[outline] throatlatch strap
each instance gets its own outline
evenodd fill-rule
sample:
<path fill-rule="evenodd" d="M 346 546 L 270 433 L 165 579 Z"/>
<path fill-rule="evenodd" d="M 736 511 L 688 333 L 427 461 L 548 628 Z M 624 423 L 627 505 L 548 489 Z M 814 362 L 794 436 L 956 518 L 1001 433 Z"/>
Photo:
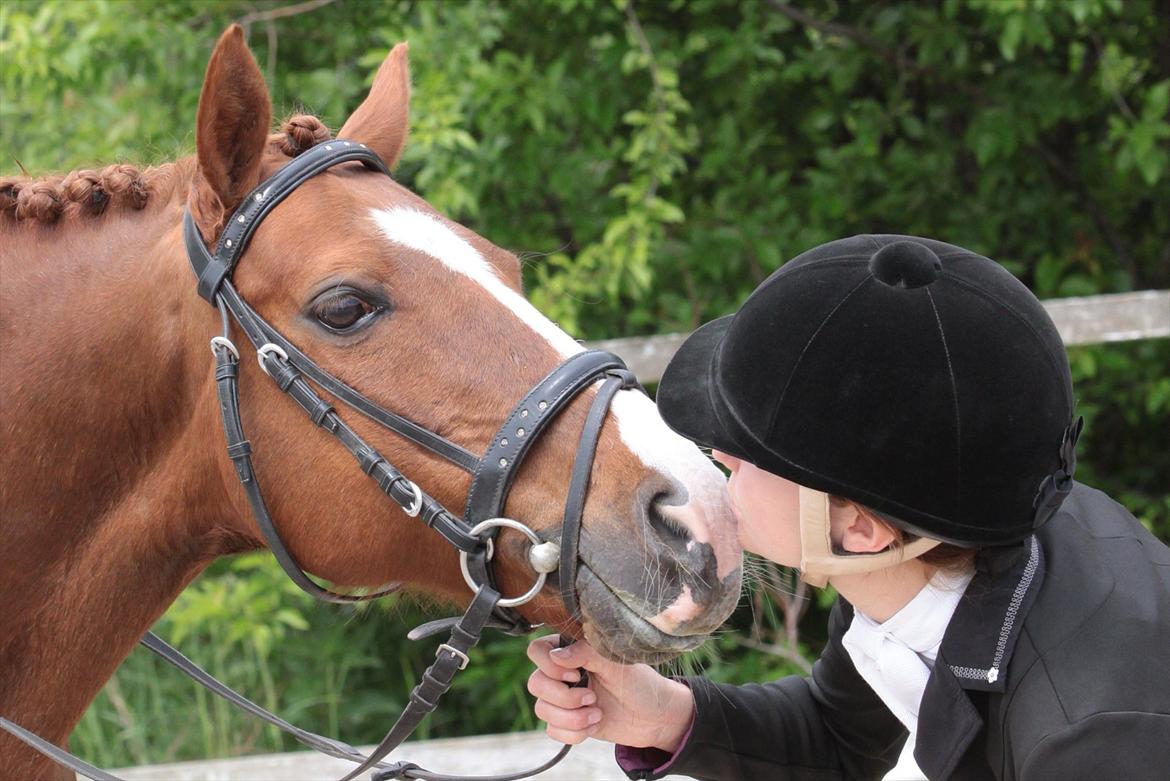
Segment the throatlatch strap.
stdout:
<path fill-rule="evenodd" d="M 228 452 L 262 534 L 267 545 L 286 574 L 303 590 L 320 600 L 338 603 L 350 603 L 370 600 L 392 593 L 401 587 L 397 584 L 372 594 L 364 595 L 341 594 L 320 586 L 308 576 L 282 541 L 265 503 L 251 460 L 251 447 L 243 432 L 238 399 L 238 366 L 234 354 L 224 346 L 218 344 L 215 349 L 217 392 Z"/>

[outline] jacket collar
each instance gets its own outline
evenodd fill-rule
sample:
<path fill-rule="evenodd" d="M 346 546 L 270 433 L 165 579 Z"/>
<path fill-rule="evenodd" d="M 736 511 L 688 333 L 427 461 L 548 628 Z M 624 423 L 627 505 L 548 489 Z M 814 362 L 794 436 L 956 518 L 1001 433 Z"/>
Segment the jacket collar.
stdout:
<path fill-rule="evenodd" d="M 984 549 L 976 559 L 976 573 L 959 603 L 944 636 L 936 662 L 921 701 L 914 758 L 929 778 L 948 778 L 984 727 L 983 718 L 967 693 L 972 691 L 1001 692 L 1005 690 L 1008 669 L 1025 617 L 1037 594 L 1043 577 L 1044 559 L 1039 542 L 1034 534 L 1019 545 Z"/>
<path fill-rule="evenodd" d="M 1036 536 L 1032 535 L 1020 545 L 985 549 L 977 559 L 975 575 L 964 594 L 947 629 L 940 647 L 939 659 L 966 690 L 1004 692 L 1006 673 L 1026 615 L 1043 580 L 1043 553 Z"/>

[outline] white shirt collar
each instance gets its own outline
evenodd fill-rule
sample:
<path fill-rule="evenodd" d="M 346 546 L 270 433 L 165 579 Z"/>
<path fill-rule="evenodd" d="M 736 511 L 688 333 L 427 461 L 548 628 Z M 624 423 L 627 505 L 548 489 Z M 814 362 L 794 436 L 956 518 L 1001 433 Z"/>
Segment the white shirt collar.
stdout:
<path fill-rule="evenodd" d="M 916 732 L 919 704 L 948 624 L 974 572 L 969 571 L 961 575 L 936 574 L 911 601 L 885 622 L 877 623 L 857 610 L 842 642 L 860 675 L 911 733 Z"/>
<path fill-rule="evenodd" d="M 878 623 L 856 610 L 854 621 L 860 621 L 875 631 L 927 658 L 928 663 L 933 663 L 950 620 L 975 572 L 971 570 L 959 575 L 938 572 L 915 597 L 896 613 L 884 622 Z"/>

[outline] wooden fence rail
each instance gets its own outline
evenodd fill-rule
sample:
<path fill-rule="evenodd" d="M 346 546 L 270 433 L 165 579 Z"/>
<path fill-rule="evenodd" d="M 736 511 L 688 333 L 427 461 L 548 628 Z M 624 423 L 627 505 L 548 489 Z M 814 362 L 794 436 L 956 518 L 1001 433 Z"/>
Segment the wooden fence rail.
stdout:
<path fill-rule="evenodd" d="M 1135 292 L 1048 300 L 1043 303 L 1067 346 L 1107 343 L 1170 336 L 1170 290 L 1150 290 Z M 653 383 L 659 380 L 668 362 L 686 338 L 688 334 L 664 334 L 655 336 L 608 339 L 589 342 L 588 347 L 611 351 L 622 357 L 643 383 Z"/>

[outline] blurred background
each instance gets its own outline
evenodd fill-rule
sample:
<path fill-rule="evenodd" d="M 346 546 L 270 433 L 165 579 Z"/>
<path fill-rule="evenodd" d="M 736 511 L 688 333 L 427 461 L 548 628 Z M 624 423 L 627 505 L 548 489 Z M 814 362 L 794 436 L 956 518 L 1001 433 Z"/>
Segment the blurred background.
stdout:
<path fill-rule="evenodd" d="M 1170 3 L 1165 0 L 932 0 L 925 2 L 797 0 L 314 0 L 283 2 L 232 0 L 6 0 L 0 7 L 0 175 L 40 174 L 114 162 L 161 163 L 193 152 L 195 111 L 207 57 L 220 32 L 233 20 L 242 23 L 272 92 L 276 117 L 308 110 L 336 129 L 363 96 L 375 69 L 394 42 L 409 40 L 414 86 L 411 141 L 395 176 L 445 213 L 522 257 L 531 300 L 576 337 L 591 339 L 687 331 L 734 308 L 767 275 L 803 249 L 861 231 L 919 234 L 962 245 L 999 260 L 1043 299 L 1170 287 Z M 303 727 L 358 743 L 380 739 L 434 651 L 405 640 L 406 628 L 444 610 L 395 599 L 362 610 L 314 604 L 264 554 L 219 561 L 187 589 L 156 629 L 212 673 Z M 1088 420 L 1077 478 L 1110 492 L 1164 540 L 1170 538 L 1170 339 L 1159 338 L 1070 348 L 1079 411 Z M 71 741 L 72 750 L 105 767 L 291 749 L 291 740 L 244 718 L 141 650 L 131 655 L 88 712 Z M 821 648 L 830 593 L 810 597 L 789 573 L 756 562 L 756 577 L 724 633 L 674 666 L 726 681 L 755 681 L 806 670 Z M 534 728 L 523 638 L 486 640 L 450 696 L 418 733 L 428 738 Z"/>

